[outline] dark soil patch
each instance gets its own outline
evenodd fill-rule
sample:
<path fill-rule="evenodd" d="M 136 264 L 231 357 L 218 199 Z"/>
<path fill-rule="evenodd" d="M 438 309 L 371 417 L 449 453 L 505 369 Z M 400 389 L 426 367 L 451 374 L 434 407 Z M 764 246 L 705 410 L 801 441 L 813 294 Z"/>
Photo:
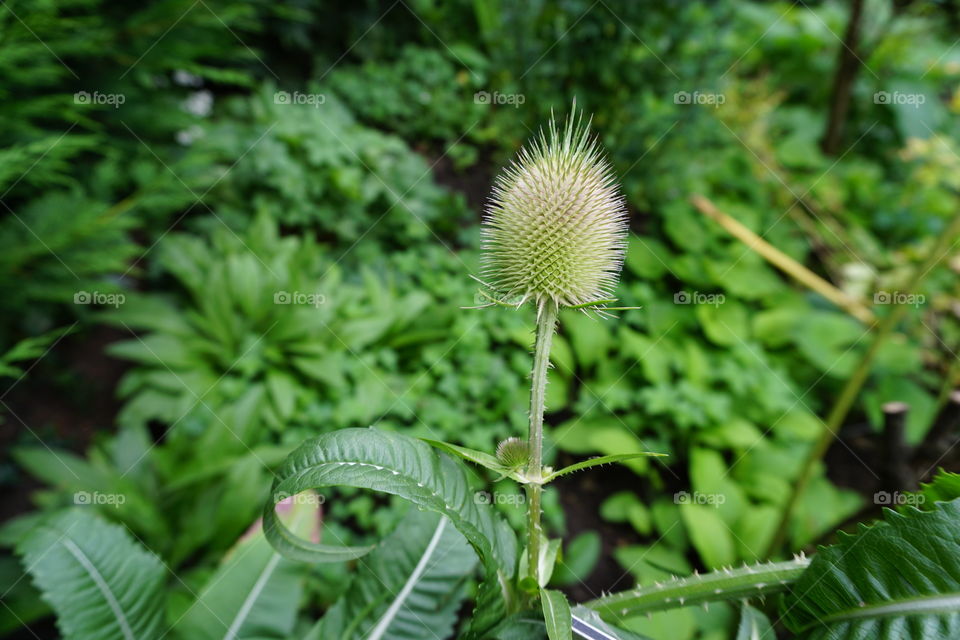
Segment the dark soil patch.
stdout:
<path fill-rule="evenodd" d="M 601 593 L 628 589 L 634 585 L 635 578 L 621 566 L 614 556 L 614 550 L 620 547 L 641 543 L 641 538 L 629 524 L 612 523 L 602 519 L 598 507 L 613 493 L 634 487 L 644 480 L 627 468 L 615 465 L 610 465 L 597 470 L 562 477 L 555 482 L 566 517 L 567 533 L 564 540 L 565 545 L 582 532 L 595 531 L 600 534 L 602 544 L 600 557 L 594 570 L 579 584 L 572 585 L 563 589 L 573 602 L 583 602 L 597 598 Z M 570 465 L 578 460 L 562 455 L 558 466 Z"/>
<path fill-rule="evenodd" d="M 52 449 L 65 449 L 82 454 L 97 434 L 112 431 L 119 405 L 115 392 L 118 381 L 129 366 L 108 356 L 105 351 L 107 345 L 131 336 L 119 330 L 97 325 L 85 328 L 63 338 L 18 381 L 10 381 L 0 395 L 9 409 L 1 406 L 2 418 L 0 425 L 0 484 L 5 494 L 0 510 L 0 522 L 32 509 L 28 495 L 39 486 L 18 468 L 12 460 L 11 452 L 14 447 L 46 446 Z"/>

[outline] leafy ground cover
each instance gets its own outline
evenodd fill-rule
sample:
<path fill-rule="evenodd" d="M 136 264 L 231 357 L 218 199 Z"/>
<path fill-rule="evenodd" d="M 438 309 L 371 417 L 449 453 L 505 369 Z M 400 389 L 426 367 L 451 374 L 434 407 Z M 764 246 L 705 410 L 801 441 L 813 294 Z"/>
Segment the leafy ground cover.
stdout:
<path fill-rule="evenodd" d="M 626 310 L 615 323 L 564 310 L 553 346 L 546 402 L 545 461 L 558 467 L 598 455 L 656 451 L 668 457 L 634 459 L 609 476 L 564 478 L 544 491 L 546 528 L 565 543 L 551 584 L 581 601 L 677 575 L 778 558 L 836 540 L 833 531 L 872 519 L 941 466 L 956 470 L 950 393 L 957 383 L 957 169 L 955 12 L 938 4 L 866 2 L 858 44 L 849 47 L 850 8 L 840 3 L 681 3 L 565 1 L 528 5 L 456 2 L 353 3 L 332 13 L 309 1 L 295 5 L 159 2 L 128 8 L 88 0 L 66 3 L 9 2 L 0 11 L 3 88 L 0 165 L 0 366 L 5 514 L 1 629 L 13 637 L 56 637 L 43 573 L 25 573 L 48 536 L 69 527 L 129 549 L 163 599 L 151 600 L 136 638 L 180 624 L 188 637 L 221 637 L 229 630 L 191 605 L 199 593 L 219 615 L 244 587 L 218 595 L 215 577 L 259 570 L 239 562 L 238 548 L 275 570 L 268 592 L 303 605 L 244 630 L 263 637 L 301 637 L 320 615 L 349 617 L 367 578 L 332 564 L 309 567 L 280 561 L 254 527 L 276 470 L 303 439 L 365 426 L 480 449 L 525 433 L 533 312 L 460 308 L 478 305 L 480 207 L 494 176 L 549 116 L 576 105 L 590 113 L 626 195 L 632 233 L 617 295 Z M 354 547 L 409 530 L 436 532 L 440 521 L 404 515 L 402 501 L 353 487 L 323 490 L 323 530 Z M 652 638 L 737 638 L 736 606 L 670 608 L 636 620 L 635 631 Z M 825 143 L 847 47 L 857 53 L 842 130 L 836 147 Z M 491 487 L 492 506 L 518 532 L 524 527 L 521 490 L 502 480 Z M 697 194 L 788 258 L 787 268 L 706 213 Z M 468 559 L 435 578 L 456 597 L 474 597 L 477 571 Z M 909 404 L 900 436 L 883 407 L 892 400 Z M 438 614 L 438 629 L 465 619 L 457 598 Z M 775 623 L 796 633 L 804 628 L 805 603 Z M 465 473 L 477 486 L 498 476 L 476 468 Z M 443 529 L 438 545 L 464 548 Z M 64 637 L 84 637 L 82 629 L 60 626 Z"/>

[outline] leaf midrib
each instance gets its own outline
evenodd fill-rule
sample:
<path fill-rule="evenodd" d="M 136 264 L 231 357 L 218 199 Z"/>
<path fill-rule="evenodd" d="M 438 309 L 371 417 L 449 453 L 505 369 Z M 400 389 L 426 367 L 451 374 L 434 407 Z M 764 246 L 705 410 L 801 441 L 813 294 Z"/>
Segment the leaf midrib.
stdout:
<path fill-rule="evenodd" d="M 932 594 L 868 605 L 854 609 L 849 609 L 832 614 L 806 626 L 805 630 L 837 623 L 870 618 L 906 617 L 912 615 L 960 612 L 960 591 L 946 594 Z"/>
<path fill-rule="evenodd" d="M 426 570 L 429 562 L 439 544 L 448 520 L 446 517 L 441 516 L 439 523 L 430 541 L 418 563 L 406 581 L 403 587 L 381 618 L 376 626 L 366 640 L 380 640 L 386 632 L 398 613 Z"/>
<path fill-rule="evenodd" d="M 94 582 L 106 601 L 118 623 L 125 639 L 130 640 L 136 640 L 128 621 L 119 602 L 100 572 L 78 545 L 72 539 L 67 538 L 62 541 L 63 546 L 70 552 Z"/>
<path fill-rule="evenodd" d="M 244 624 L 253 608 L 273 574 L 283 557 L 274 550 L 267 564 L 262 570 L 250 592 L 245 599 L 225 635 L 223 640 L 234 640 Z M 305 509 L 296 514 L 299 518 L 290 523 L 295 528 L 299 528 L 303 518 L 313 514 L 310 510 Z"/>

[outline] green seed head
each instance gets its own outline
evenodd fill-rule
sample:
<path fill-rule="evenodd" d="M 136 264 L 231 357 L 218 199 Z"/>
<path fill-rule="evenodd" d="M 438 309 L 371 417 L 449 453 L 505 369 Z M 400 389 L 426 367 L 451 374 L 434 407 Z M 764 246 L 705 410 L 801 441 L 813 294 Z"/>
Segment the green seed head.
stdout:
<path fill-rule="evenodd" d="M 500 463 L 509 468 L 514 469 L 522 467 L 527 464 L 529 457 L 529 448 L 526 441 L 516 437 L 511 437 L 501 442 L 497 447 L 496 456 Z"/>
<path fill-rule="evenodd" d="M 561 130 L 552 118 L 547 130 L 521 151 L 511 165 L 497 178 L 482 229 L 483 275 L 499 298 L 523 302 L 534 300 L 539 308 L 549 301 L 559 307 L 582 305 L 611 297 L 622 266 L 626 240 L 626 210 L 615 177 L 596 140 L 589 135 L 589 127 L 574 110 Z"/>

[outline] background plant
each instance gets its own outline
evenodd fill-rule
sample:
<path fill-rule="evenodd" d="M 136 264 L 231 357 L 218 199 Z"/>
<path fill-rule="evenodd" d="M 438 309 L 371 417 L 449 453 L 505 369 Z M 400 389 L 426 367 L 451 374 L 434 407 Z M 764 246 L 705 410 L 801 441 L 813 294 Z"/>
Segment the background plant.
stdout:
<path fill-rule="evenodd" d="M 907 401 L 907 438 L 918 450 L 911 472 L 923 480 L 937 464 L 955 467 L 948 440 L 931 430 L 956 383 L 956 265 L 950 254 L 915 293 L 904 288 L 956 212 L 954 12 L 943 4 L 868 2 L 841 148 L 834 156 L 820 152 L 849 7 L 840 3 L 605 3 L 352 3 L 327 20 L 313 3 L 284 6 L 165 2 L 119 8 L 92 3 L 8 3 L 2 10 L 4 76 L 0 306 L 0 349 L 15 368 L 0 393 L 8 455 L 0 468 L 11 516 L 72 506 L 76 492 L 125 493 L 126 504 L 84 506 L 128 527 L 197 592 L 220 559 L 253 520 L 268 479 L 295 441 L 343 426 L 379 426 L 483 450 L 526 427 L 513 408 L 524 402 L 531 322 L 520 314 L 463 314 L 456 308 L 481 303 L 463 272 L 478 272 L 476 227 L 490 179 L 551 111 L 564 111 L 573 100 L 592 113 L 628 199 L 633 234 L 619 294 L 624 305 L 644 307 L 611 323 L 564 317 L 554 341 L 545 422 L 547 463 L 559 466 L 611 451 L 663 451 L 669 458 L 631 461 L 607 487 L 584 475 L 561 498 L 551 485 L 544 494 L 548 531 L 565 538 L 563 563 L 553 576 L 574 599 L 763 555 L 799 464 L 868 344 L 868 328 L 765 262 L 689 202 L 697 193 L 882 318 L 892 307 L 873 303 L 875 293 L 923 294 L 884 343 L 848 418 L 795 513 L 785 548 L 809 547 L 845 521 L 877 515 L 874 493 L 902 488 L 879 480 L 884 402 Z M 197 400 L 171 373 L 190 381 L 222 375 L 236 339 L 256 340 L 264 327 L 239 317 L 200 340 L 179 340 L 172 326 L 195 328 L 217 315 L 170 264 L 176 251 L 189 244 L 206 280 L 238 263 L 285 259 L 255 242 L 267 227 L 298 241 L 301 256 L 286 263 L 311 275 L 338 263 L 339 285 L 357 302 L 322 309 L 338 327 L 401 319 L 380 339 L 348 350 L 310 330 L 299 335 L 342 357 L 343 385 L 317 384 L 280 358 L 258 354 L 202 398 L 235 431 L 235 400 L 277 374 L 293 376 L 294 427 L 278 431 L 273 395 L 250 415 L 252 456 L 201 403 L 183 419 L 162 401 L 186 407 Z M 324 504 L 325 520 L 349 544 L 367 544 L 391 530 L 401 515 L 380 498 L 359 492 Z M 652 637 L 736 637 L 733 608 L 713 605 L 654 612 L 643 633 Z M 17 557 L 2 558 L 4 602 L 42 638 L 55 634 Z M 344 579 L 305 580 L 303 597 L 317 614 L 338 598 Z M 240 287 L 216 298 L 263 320 L 281 318 L 271 298 L 252 306 Z M 323 94 L 326 109 L 274 103 L 278 91 Z M 126 295 L 119 310 L 72 302 L 83 291 Z M 722 106 L 677 104 L 675 93 L 723 93 Z M 77 103 L 78 91 L 125 95 L 120 107 Z M 104 357 L 108 344 L 125 342 L 141 356 L 127 365 Z M 923 106 L 875 102 L 878 91 L 923 95 Z M 132 309 L 170 321 L 164 328 L 115 320 Z M 725 296 L 723 305 L 673 303 L 679 293 Z M 677 504 L 683 493 L 725 496 L 724 505 Z M 142 488 L 104 489 L 131 467 Z M 148 343 L 179 344 L 150 360 L 130 329 Z M 34 519 L 32 515 L 3 530 L 8 549 Z M 482 92 L 512 96 L 514 104 L 473 101 Z M 519 530 L 520 510 L 503 503 L 496 508 Z M 5 606 L 4 630 L 22 625 Z"/>

